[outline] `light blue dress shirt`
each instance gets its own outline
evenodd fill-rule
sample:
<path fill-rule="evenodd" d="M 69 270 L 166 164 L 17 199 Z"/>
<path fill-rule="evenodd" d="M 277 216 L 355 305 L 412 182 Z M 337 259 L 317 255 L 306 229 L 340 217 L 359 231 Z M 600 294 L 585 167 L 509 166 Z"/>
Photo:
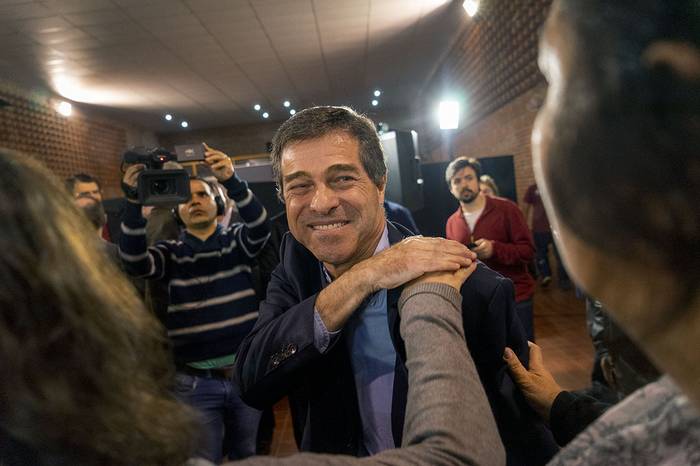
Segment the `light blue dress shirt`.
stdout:
<path fill-rule="evenodd" d="M 346 334 L 345 342 L 350 353 L 363 433 L 363 444 L 367 454 L 373 455 L 387 449 L 395 448 L 392 430 L 391 414 L 396 354 L 389 331 L 387 312 L 387 290 L 383 289 L 368 297 L 352 315 L 343 329 Z M 314 319 L 316 347 L 322 352 L 326 351 L 334 338 L 339 332 L 328 332 L 319 315 L 315 312 Z M 375 255 L 389 247 L 388 230 L 386 225 L 381 239 L 374 253 Z M 328 281 L 330 276 L 321 265 Z"/>

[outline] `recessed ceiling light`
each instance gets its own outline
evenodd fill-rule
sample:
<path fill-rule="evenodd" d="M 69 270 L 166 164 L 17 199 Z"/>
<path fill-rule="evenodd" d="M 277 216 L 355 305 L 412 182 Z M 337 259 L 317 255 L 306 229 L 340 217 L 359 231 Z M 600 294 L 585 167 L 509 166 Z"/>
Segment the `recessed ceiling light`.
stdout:
<path fill-rule="evenodd" d="M 296 110 L 294 109 L 292 109 L 289 111 L 290 115 L 294 115 L 296 114 Z"/>
<path fill-rule="evenodd" d="M 72 104 L 68 102 L 64 101 L 61 101 L 57 106 L 56 111 L 60 114 L 67 117 L 71 115 L 72 113 Z"/>
<path fill-rule="evenodd" d="M 183 121 L 179 124 L 182 126 L 180 127 L 187 128 L 189 125 L 187 121 Z"/>
<path fill-rule="evenodd" d="M 260 111 L 261 109 L 261 105 L 259 104 L 255 104 L 253 108 L 254 108 L 255 111 Z"/>
<path fill-rule="evenodd" d="M 378 106 L 379 102 L 377 99 L 375 99 L 371 101 L 372 106 Z"/>
<path fill-rule="evenodd" d="M 291 103 L 287 100 L 286 99 L 283 103 L 283 106 L 287 108 L 290 107 Z"/>
<path fill-rule="evenodd" d="M 173 117 L 171 114 L 165 114 L 164 117 L 165 120 L 170 121 L 174 118 Z"/>
<path fill-rule="evenodd" d="M 263 118 L 267 119 L 269 117 L 269 113 L 268 112 L 264 112 L 262 115 Z"/>
<path fill-rule="evenodd" d="M 381 95 L 381 91 L 379 90 L 375 90 L 374 92 L 374 96 L 377 97 L 379 97 Z"/>

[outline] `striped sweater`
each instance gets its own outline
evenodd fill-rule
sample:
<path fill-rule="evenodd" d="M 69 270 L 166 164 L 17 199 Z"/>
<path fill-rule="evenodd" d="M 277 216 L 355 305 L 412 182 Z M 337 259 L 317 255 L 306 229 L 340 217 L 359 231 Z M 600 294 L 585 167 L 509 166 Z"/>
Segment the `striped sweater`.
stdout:
<path fill-rule="evenodd" d="M 147 220 L 142 217 L 140 204 L 128 203 L 121 227 L 122 231 L 119 244 L 121 258 L 127 272 L 133 276 L 162 281 L 167 285 L 169 296 L 168 312 L 164 323 L 173 345 L 174 357 L 177 364 L 200 361 L 235 353 L 240 343 L 252 328 L 257 316 L 258 305 L 251 279 L 251 263 L 270 237 L 270 226 L 266 211 L 243 182 L 235 176 L 223 183 L 230 197 L 236 204 L 244 223 L 237 223 L 224 230 L 219 224 L 215 233 L 203 241 L 186 232 L 176 241 L 161 241 L 147 248 L 145 225 Z"/>

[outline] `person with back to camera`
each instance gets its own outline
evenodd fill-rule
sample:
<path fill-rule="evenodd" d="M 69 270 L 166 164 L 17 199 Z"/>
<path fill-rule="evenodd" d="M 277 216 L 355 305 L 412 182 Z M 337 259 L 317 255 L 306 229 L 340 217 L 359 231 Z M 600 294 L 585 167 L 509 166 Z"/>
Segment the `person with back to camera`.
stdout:
<path fill-rule="evenodd" d="M 589 294 L 600 300 L 619 323 L 665 375 L 640 389 L 601 416 L 561 451 L 551 465 L 700 465 L 700 201 L 700 21 L 700 11 L 696 0 L 625 0 L 557 0 L 551 10 L 540 47 L 539 65 L 550 83 L 547 97 L 532 131 L 535 173 L 561 254 L 573 280 Z M 504 355 L 529 401 L 545 419 L 555 412 L 554 405 L 568 398 L 542 364 L 539 347 L 531 345 L 531 371 L 525 370 L 510 351 Z"/>
<path fill-rule="evenodd" d="M 172 376 L 168 366 L 162 327 L 144 308 L 134 289 L 110 258 L 101 252 L 101 240 L 70 199 L 57 179 L 30 156 L 0 150 L 0 245 L 4 251 L 0 258 L 0 463 L 4 466 L 149 466 L 182 464 L 190 456 L 195 432 L 190 411 L 170 394 L 169 387 Z"/>
<path fill-rule="evenodd" d="M 187 460 L 195 450 L 194 412 L 169 393 L 172 378 L 164 335 L 158 322 L 147 312 L 133 290 L 105 255 L 99 254 L 95 234 L 89 230 L 55 177 L 30 157 L 0 150 L 0 213 L 3 219 L 0 240 L 5 252 L 0 259 L 0 456 L 2 466 L 170 466 L 212 464 L 200 459 Z M 489 406 L 464 340 L 458 289 L 474 270 L 475 263 L 454 272 L 427 274 L 407 287 L 400 301 L 401 325 L 410 371 L 404 447 L 367 459 L 303 454 L 285 458 L 256 457 L 237 464 L 248 466 L 278 465 L 309 466 L 502 465 L 505 456 Z"/>

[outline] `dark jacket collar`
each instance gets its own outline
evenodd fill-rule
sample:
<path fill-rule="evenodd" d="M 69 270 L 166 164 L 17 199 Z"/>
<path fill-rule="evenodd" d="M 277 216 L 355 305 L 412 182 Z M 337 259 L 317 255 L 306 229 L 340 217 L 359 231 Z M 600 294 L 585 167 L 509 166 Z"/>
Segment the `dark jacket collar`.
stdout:
<path fill-rule="evenodd" d="M 389 243 L 393 245 L 394 244 L 399 242 L 405 238 L 411 236 L 415 236 L 415 234 L 405 227 L 401 225 L 387 220 L 388 229 L 388 233 Z"/>

